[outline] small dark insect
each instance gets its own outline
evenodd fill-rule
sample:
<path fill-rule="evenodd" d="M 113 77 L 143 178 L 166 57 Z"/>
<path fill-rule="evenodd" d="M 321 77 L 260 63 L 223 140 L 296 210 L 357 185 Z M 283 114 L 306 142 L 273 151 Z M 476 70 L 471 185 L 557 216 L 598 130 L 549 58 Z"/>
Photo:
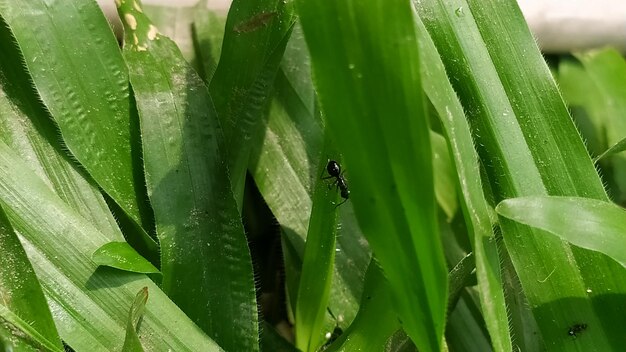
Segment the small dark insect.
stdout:
<path fill-rule="evenodd" d="M 335 179 L 331 185 L 336 185 L 336 187 L 340 192 L 341 197 L 344 199 L 341 203 L 337 204 L 336 207 L 346 202 L 349 198 L 350 193 L 346 182 L 341 171 L 341 167 L 337 162 L 333 160 L 329 160 L 326 169 L 330 176 L 324 177 L 322 179 L 329 179 L 333 178 Z"/>
<path fill-rule="evenodd" d="M 587 324 L 584 323 L 580 324 L 579 325 L 578 323 L 571 326 L 568 331 L 568 335 L 576 339 L 578 336 L 580 334 L 587 329 Z"/>

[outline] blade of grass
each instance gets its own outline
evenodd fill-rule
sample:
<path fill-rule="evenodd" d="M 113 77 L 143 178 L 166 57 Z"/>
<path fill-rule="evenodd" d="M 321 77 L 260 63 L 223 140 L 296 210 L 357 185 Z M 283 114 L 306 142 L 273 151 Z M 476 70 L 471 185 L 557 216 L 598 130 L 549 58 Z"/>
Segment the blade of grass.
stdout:
<path fill-rule="evenodd" d="M 456 305 L 458 300 L 460 297 L 464 288 L 470 285 L 472 274 L 475 269 L 475 259 L 473 253 L 470 252 L 457 263 L 451 270 L 449 274 L 449 292 L 448 311 L 452 311 Z"/>
<path fill-rule="evenodd" d="M 606 157 L 626 151 L 626 138 L 624 138 L 610 147 L 610 148 L 605 151 L 600 155 L 595 158 L 594 159 L 594 163 L 596 163 Z"/>
<path fill-rule="evenodd" d="M 57 334 L 56 341 L 52 342 L 40 334 L 38 330 L 34 329 L 29 322 L 24 320 L 12 311 L 0 303 L 0 347 L 4 347 L 3 351 L 40 351 L 42 350 L 58 352 L 64 351 L 60 341 Z M 3 345 L 3 336 L 5 340 Z"/>
<path fill-rule="evenodd" d="M 577 246 L 606 254 L 626 268 L 626 210 L 612 203 L 585 198 L 571 197 L 525 197 L 519 198 L 507 199 L 501 202 L 496 209 L 499 214 L 514 221 L 547 231 Z"/>
<path fill-rule="evenodd" d="M 285 253 L 286 280 L 291 303 L 296 303 L 299 274 L 312 204 L 311 196 L 315 182 L 321 177 L 317 164 L 330 158 L 339 158 L 339 155 L 325 155 L 323 151 L 323 128 L 320 114 L 316 106 L 316 100 L 311 79 L 310 60 L 300 26 L 295 26 L 286 49 L 275 83 L 275 90 L 268 117 L 264 127 L 264 137 L 260 147 L 251 154 L 249 169 L 259 189 L 282 228 L 285 242 L 284 248 L 292 250 L 293 256 Z M 338 209 L 341 226 L 338 230 L 333 279 L 328 307 L 338 321 L 331 321 L 333 316 L 327 315 L 327 326 L 345 329 L 350 325 L 358 310 L 364 275 L 370 258 L 369 248 L 360 231 L 349 201 Z"/>
<path fill-rule="evenodd" d="M 597 116 L 604 121 L 607 144 L 612 147 L 626 137 L 626 118 L 623 117 L 626 110 L 626 62 L 621 54 L 614 49 L 606 48 L 577 54 L 576 56 L 582 63 L 590 78 L 595 84 L 599 91 L 597 94 L 600 99 L 599 105 L 603 107 L 602 116 Z M 626 155 L 612 155 L 609 160 L 611 166 L 612 178 L 617 186 L 618 190 L 615 201 L 626 206 Z"/>
<path fill-rule="evenodd" d="M 585 139 L 587 148 L 589 149 L 591 155 L 599 155 L 607 149 L 605 116 L 607 107 L 602 104 L 601 90 L 597 87 L 595 82 L 591 78 L 589 74 L 578 60 L 566 57 L 560 60 L 556 77 L 558 81 L 559 87 L 577 125 L 582 135 Z"/>
<path fill-rule="evenodd" d="M 450 313 L 447 324 L 445 336 L 449 351 L 469 352 L 480 351 L 497 351 L 491 346 L 496 345 L 489 340 L 489 335 L 485 328 L 484 316 L 480 309 L 482 303 L 479 304 L 478 293 L 471 294 L 467 292 L 463 292 L 455 307 Z"/>
<path fill-rule="evenodd" d="M 128 76 L 114 36 L 104 16 L 95 2 L 47 2 L 40 0 L 28 0 L 20 2 L 0 1 L 0 14 L 13 34 L 16 42 L 24 56 L 24 63 L 32 78 L 36 89 L 47 109 L 59 125 L 65 145 L 105 192 L 110 195 L 135 222 L 148 227 L 149 209 L 141 200 L 146 198 L 142 193 L 142 172 L 137 154 L 134 160 L 130 142 Z"/>
<path fill-rule="evenodd" d="M 144 352 L 141 342 L 137 333 L 138 325 L 143 315 L 148 298 L 148 288 L 144 286 L 137 294 L 129 310 L 128 322 L 126 328 L 126 333 L 124 343 L 122 347 L 122 352 Z"/>
<path fill-rule="evenodd" d="M 392 304 L 392 296 L 382 270 L 377 262 L 373 259 L 368 267 L 363 294 L 359 311 L 353 323 L 326 351 L 388 351 L 385 347 L 388 339 L 400 326 L 397 316 L 394 311 Z"/>
<path fill-rule="evenodd" d="M 605 193 L 589 157 L 574 127 L 548 70 L 515 4 L 489 1 L 467 3 L 463 1 L 423 1 L 418 3 L 420 14 L 444 59 L 449 75 L 455 77 L 454 84 L 471 118 L 497 200 L 518 195 L 547 194 L 576 195 L 605 199 Z M 624 303 L 613 299 L 609 304 L 602 296 L 624 290 L 623 269 L 605 258 L 587 251 L 566 246 L 562 241 L 544 236 L 537 231 L 501 219 L 505 241 L 548 348 L 556 350 L 609 349 L 622 343 L 623 338 L 609 323 L 623 307 Z M 588 338 L 566 343 L 568 326 L 581 321 L 597 328 L 587 330 Z M 603 278 L 607 274 L 615 278 L 609 285 Z"/>
<path fill-rule="evenodd" d="M 148 287 L 152 297 L 150 306 L 146 310 L 142 326 L 142 342 L 147 349 L 186 351 L 210 350 L 216 351 L 221 349 L 186 317 L 147 276 L 98 266 L 91 261 L 91 253 L 104 244 L 116 239 L 101 232 L 68 206 L 5 144 L 0 141 L 0 203 L 5 210 L 27 254 L 40 281 L 62 339 L 76 350 L 118 350 L 122 347 L 124 332 L 127 321 L 127 305 L 141 288 Z"/>
<path fill-rule="evenodd" d="M 126 43 L 124 54 L 130 73 L 130 79 L 135 96 L 140 119 L 148 193 L 154 210 L 162 257 L 163 289 L 190 318 L 227 350 L 240 351 L 258 351 L 258 317 L 251 260 L 243 228 L 228 178 L 225 156 L 220 153 L 221 133 L 215 112 L 205 85 L 190 65 L 186 63 L 175 44 L 168 38 L 161 35 L 144 14 L 138 10 L 138 2 L 122 0 L 118 3 L 118 9 L 126 30 Z"/>
<path fill-rule="evenodd" d="M 0 208 L 0 258 L 0 320 L 9 321 L 12 325 L 21 330 L 28 340 L 32 340 L 52 350 L 62 350 L 62 344 L 38 280 L 22 246 L 1 206 Z M 29 325 L 26 321 L 33 322 Z"/>
<path fill-rule="evenodd" d="M 402 1 L 374 1 L 367 4 L 357 1 L 329 2 L 317 1 L 298 1 L 298 10 L 311 55 L 316 86 L 327 120 L 327 127 L 332 133 L 336 145 L 343 155 L 351 176 L 348 181 L 352 190 L 351 201 L 362 229 L 384 269 L 391 287 L 396 312 L 402 319 L 404 328 L 421 350 L 428 351 L 441 349 L 445 316 L 447 279 L 442 247 L 438 236 L 433 185 L 431 152 L 428 135 L 429 131 L 421 95 L 418 49 L 412 14 L 409 4 Z M 380 15 L 382 11 L 394 22 L 382 21 Z"/>
<path fill-rule="evenodd" d="M 458 186 L 462 195 L 461 205 L 475 255 L 481 305 L 494 349 L 499 350 L 512 350 L 505 302 L 501 282 L 499 266 L 500 261 L 494 239 L 493 222 L 490 217 L 490 209 L 484 195 L 477 152 L 474 148 L 474 141 L 462 106 L 447 76 L 444 65 L 437 53 L 435 46 L 421 20 L 416 17 L 416 22 L 421 48 L 420 54 L 423 82 L 425 92 L 437 111 L 444 129 L 457 172 Z"/>
<path fill-rule="evenodd" d="M 217 68 L 218 61 L 220 56 L 225 29 L 226 16 L 213 12 L 209 11 L 208 15 L 203 15 L 195 14 L 192 29 L 195 52 L 198 62 L 198 72 L 205 82 L 210 82 Z"/>
<path fill-rule="evenodd" d="M 235 0 L 231 5 L 226 25 L 220 60 L 210 83 L 210 92 L 224 132 L 227 150 L 229 155 L 228 166 L 233 186 L 233 192 L 240 207 L 243 196 L 243 190 L 249 155 L 254 146 L 268 97 L 294 22 L 293 5 L 291 1 L 277 0 L 265 0 L 252 2 L 244 0 Z"/>
<path fill-rule="evenodd" d="M 431 130 L 430 135 L 434 171 L 435 194 L 437 202 L 445 212 L 449 221 L 453 218 L 458 208 L 456 188 L 456 171 L 453 165 L 445 138 L 441 135 Z"/>
<path fill-rule="evenodd" d="M 318 177 L 312 197 L 313 203 L 303 258 L 302 269 L 297 297 L 295 316 L 296 347 L 303 351 L 317 351 L 324 340 L 324 331 L 322 331 L 330 291 L 335 255 L 335 246 L 337 231 L 337 212 L 336 205 L 339 199 L 337 191 L 328 187 L 328 181 Z M 326 168 L 326 162 L 321 158 L 317 169 L 323 172 Z M 326 141 L 323 154 L 331 154 L 330 141 Z"/>

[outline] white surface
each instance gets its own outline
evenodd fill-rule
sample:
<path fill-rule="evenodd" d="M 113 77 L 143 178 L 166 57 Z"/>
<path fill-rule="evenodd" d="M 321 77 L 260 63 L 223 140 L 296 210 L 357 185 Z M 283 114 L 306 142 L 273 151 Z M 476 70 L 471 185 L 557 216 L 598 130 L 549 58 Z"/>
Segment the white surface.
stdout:
<path fill-rule="evenodd" d="M 530 27 L 538 41 L 543 51 L 555 53 L 568 52 L 611 45 L 626 53 L 626 1 L 622 0 L 518 0 L 519 5 Z"/>

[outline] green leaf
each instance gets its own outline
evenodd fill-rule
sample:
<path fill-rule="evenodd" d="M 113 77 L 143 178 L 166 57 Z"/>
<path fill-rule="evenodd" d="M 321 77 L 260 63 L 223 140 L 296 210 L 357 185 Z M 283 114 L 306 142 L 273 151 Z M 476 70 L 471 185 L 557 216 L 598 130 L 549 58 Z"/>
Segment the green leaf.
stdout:
<path fill-rule="evenodd" d="M 384 269 L 392 289 L 396 312 L 403 322 L 405 330 L 422 351 L 440 350 L 444 326 L 447 289 L 446 269 L 440 240 L 432 233 L 437 233 L 429 131 L 421 95 L 419 68 L 418 45 L 410 5 L 403 1 L 373 1 L 366 4 L 358 1 L 331 2 L 298 0 L 300 19 L 311 55 L 316 86 L 334 142 L 344 156 L 345 168 L 350 171 L 351 201 L 361 228 Z M 393 18 L 392 22 L 381 20 L 380 12 L 385 11 L 385 18 Z"/>
<path fill-rule="evenodd" d="M 295 313 L 295 323 L 296 347 L 303 351 L 317 351 L 324 339 L 323 325 L 330 291 L 335 255 L 335 246 L 337 231 L 337 205 L 338 195 L 333 184 L 329 184 L 328 180 L 318 178 L 312 197 L 313 203 L 304 253 Z M 323 172 L 326 168 L 326 162 L 321 158 L 317 169 Z M 323 150 L 323 154 L 333 154 L 328 141 Z"/>
<path fill-rule="evenodd" d="M 368 267 L 366 274 L 364 290 L 359 311 L 354 321 L 350 326 L 326 351 L 389 351 L 385 348 L 389 337 L 401 327 L 392 303 L 393 298 L 386 279 L 378 263 L 373 259 Z"/>
<path fill-rule="evenodd" d="M 524 197 L 520 198 L 507 199 L 501 202 L 496 209 L 499 214 L 517 222 L 547 231 L 577 246 L 606 254 L 626 268 L 626 210 L 612 203 L 585 198 L 571 197 Z"/>
<path fill-rule="evenodd" d="M 292 1 L 278 0 L 265 0 L 259 1 L 235 0 L 231 5 L 225 31 L 219 63 L 210 83 L 210 90 L 224 133 L 228 155 L 228 167 L 232 182 L 235 198 L 240 206 L 243 195 L 243 189 L 249 157 L 257 142 L 265 107 L 272 88 L 273 82 L 294 23 L 293 6 Z"/>
<path fill-rule="evenodd" d="M 144 313 L 146 304 L 148 299 L 148 288 L 144 286 L 137 294 L 129 310 L 128 322 L 126 328 L 126 334 L 123 347 L 122 348 L 122 352 L 144 352 L 141 342 L 137 333 L 139 323 Z"/>
<path fill-rule="evenodd" d="M 137 7 L 138 2 L 121 0 L 118 9 L 126 30 L 126 44 L 124 52 L 139 114 L 148 194 L 154 210 L 158 237 L 161 245 L 162 288 L 183 311 L 226 350 L 258 351 L 258 316 L 251 259 L 243 228 L 228 178 L 225 156 L 220 153 L 221 133 L 214 108 L 205 85 L 193 69 L 183 58 L 175 44 L 168 38 L 160 34 L 157 29 Z"/>
<path fill-rule="evenodd" d="M 576 123 L 577 126 L 586 142 L 586 145 L 591 155 L 599 155 L 607 149 L 606 133 L 604 132 L 606 121 L 606 111 L 607 107 L 603 105 L 602 93 L 580 62 L 574 58 L 564 58 L 559 62 L 557 79 L 559 87 Z"/>
<path fill-rule="evenodd" d="M 58 346 L 61 343 L 57 334 L 55 343 L 50 341 L 40 334 L 37 330 L 32 327 L 30 322 L 24 320 L 2 304 L 0 304 L 0 347 L 3 347 L 2 351 L 13 351 L 13 349 L 20 351 L 38 351 L 45 350 L 57 352 L 63 351 L 63 348 Z"/>
<path fill-rule="evenodd" d="M 457 263 L 451 270 L 449 274 L 449 294 L 448 311 L 452 311 L 454 308 L 464 288 L 470 285 L 472 274 L 475 269 L 475 259 L 473 253 L 470 252 Z"/>
<path fill-rule="evenodd" d="M 20 242 L 2 208 L 0 207 L 0 254 L 0 330 L 5 328 L 5 323 L 9 323 L 13 327 L 21 332 L 15 333 L 13 337 L 21 337 L 48 349 L 58 351 L 62 350 L 62 344 L 38 280 Z"/>
<path fill-rule="evenodd" d="M 435 178 L 434 180 L 435 188 L 435 195 L 438 203 L 442 208 L 446 214 L 449 222 L 453 218 L 458 208 L 456 188 L 456 171 L 453 165 L 445 138 L 436 132 L 430 131 L 430 138 L 432 149 L 433 166 Z"/>
<path fill-rule="evenodd" d="M 92 255 L 92 260 L 97 264 L 111 267 L 127 271 L 141 273 L 160 273 L 160 271 L 149 262 L 135 251 L 127 242 L 110 242 L 98 248 Z"/>
<path fill-rule="evenodd" d="M 1 29 L 0 34 L 0 50 L 5 54 L 0 56 L 0 132 L 0 140 L 5 143 L 27 163 L 30 169 L 34 172 L 66 203 L 88 220 L 102 232 L 119 240 L 123 238 L 114 218 L 99 190 L 81 168 L 70 160 L 59 137 L 58 128 L 51 119 L 49 114 L 41 103 L 41 99 L 32 88 L 31 79 L 25 70 L 20 52 L 13 44 L 14 40 L 6 29 Z"/>
<path fill-rule="evenodd" d="M 515 3 L 488 0 L 479 2 L 426 0 L 417 3 L 420 15 L 434 41 L 471 122 L 483 163 L 497 202 L 512 197 L 549 194 L 587 197 L 605 200 L 606 196 L 599 178 L 567 111 L 550 73 Z M 504 241 L 547 347 L 551 350 L 610 350 L 625 343 L 624 336 L 610 322 L 619 319 L 618 312 L 626 308 L 626 301 L 603 299 L 607 295 L 626 293 L 625 270 L 605 257 L 589 251 L 569 246 L 555 237 L 545 236 L 539 231 L 501 218 Z M 568 342 L 567 330 L 577 322 L 585 322 L 590 328 L 584 334 L 590 337 L 577 339 L 575 343 Z"/>
<path fill-rule="evenodd" d="M 100 231 L 65 203 L 4 143 L 0 141 L 0 204 L 5 210 L 24 247 L 43 288 L 62 339 L 76 350 L 119 350 L 122 346 L 125 327 L 127 322 L 127 305 L 141 288 L 148 287 L 152 296 L 151 305 L 147 307 L 142 326 L 144 346 L 157 350 L 173 349 L 177 351 L 220 350 L 218 346 L 211 340 L 180 311 L 151 280 L 144 275 L 126 272 L 97 266 L 91 259 L 91 254 L 102 245 L 118 239 Z"/>
<path fill-rule="evenodd" d="M 420 52 L 421 70 L 425 92 L 438 113 L 445 132 L 458 177 L 458 188 L 462 195 L 461 205 L 475 256 L 480 302 L 493 345 L 495 350 L 512 350 L 512 345 L 509 330 L 507 313 L 500 274 L 500 261 L 493 231 L 492 210 L 485 199 L 477 152 L 474 148 L 475 143 L 461 103 L 448 77 L 443 63 L 422 21 L 416 18 L 420 44 L 422 48 Z"/>
<path fill-rule="evenodd" d="M 614 146 L 626 137 L 626 120 L 623 115 L 626 108 L 626 62 L 621 54 L 616 49 L 606 48 L 575 55 L 582 63 L 586 71 L 598 90 L 596 97 L 600 99 L 598 103 L 603 109 L 599 112 L 603 115 L 596 117 L 603 120 L 603 131 L 606 135 L 606 141 L 609 146 Z M 612 177 L 618 189 L 616 201 L 621 204 L 626 204 L 626 155 L 621 154 L 611 156 L 610 160 Z"/>
<path fill-rule="evenodd" d="M 595 158 L 594 159 L 594 163 L 596 163 L 601 160 L 607 157 L 626 151 L 626 138 L 624 138 L 610 147 L 610 148 L 605 151 L 600 155 Z"/>
<path fill-rule="evenodd" d="M 226 16 L 213 12 L 209 12 L 209 14 L 204 16 L 195 15 L 193 25 L 193 38 L 196 51 L 196 56 L 198 59 L 198 71 L 201 76 L 206 82 L 210 82 L 216 70 L 222 47 L 222 41 L 225 30 Z"/>
<path fill-rule="evenodd" d="M 58 124 L 65 144 L 74 157 L 79 161 L 103 190 L 113 198 L 136 223 L 145 225 L 142 221 L 149 217 L 149 210 L 143 208 L 145 204 L 136 200 L 145 198 L 141 193 L 141 166 L 133 161 L 133 152 L 138 162 L 137 151 L 131 150 L 129 119 L 128 77 L 117 43 L 105 18 L 95 2 L 47 2 L 40 0 L 29 0 L 21 2 L 0 1 L 0 14 L 11 31 L 24 57 L 24 63 L 31 76 L 36 89 L 47 109 Z"/>
<path fill-rule="evenodd" d="M 318 164 L 332 158 L 340 159 L 340 155 L 325 155 L 322 150 L 324 136 L 320 113 L 315 104 L 316 99 L 311 78 L 309 55 L 300 26 L 296 25 L 290 38 L 275 83 L 275 92 L 271 103 L 269 116 L 264 126 L 264 134 L 261 146 L 251 153 L 249 169 L 259 190 L 281 226 L 284 235 L 283 242 L 285 257 L 286 278 L 289 297 L 295 308 L 300 271 L 312 204 L 311 196 L 315 182 L 323 175 L 318 169 Z M 370 259 L 369 247 L 356 222 L 350 201 L 337 208 L 341 225 L 338 229 L 333 277 L 328 306 L 337 321 L 328 313 L 326 326 L 332 329 L 336 324 L 342 329 L 347 329 L 358 311 L 365 272 Z M 345 177 L 351 176 L 349 169 Z"/>
<path fill-rule="evenodd" d="M 268 323 L 262 320 L 260 324 L 261 328 L 261 339 L 260 343 L 262 351 L 287 352 L 298 352 L 298 351 L 293 344 L 289 342 L 275 330 L 273 326 Z"/>

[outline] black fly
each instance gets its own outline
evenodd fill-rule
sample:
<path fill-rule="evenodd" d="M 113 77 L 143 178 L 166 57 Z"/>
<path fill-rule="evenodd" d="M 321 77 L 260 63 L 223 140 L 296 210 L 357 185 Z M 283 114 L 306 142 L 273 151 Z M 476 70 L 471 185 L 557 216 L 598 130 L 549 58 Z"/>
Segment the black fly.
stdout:
<path fill-rule="evenodd" d="M 331 185 L 336 185 L 337 189 L 340 190 L 340 195 L 344 200 L 340 203 L 335 206 L 337 207 L 346 202 L 349 198 L 350 193 L 346 182 L 343 176 L 340 165 L 334 160 L 330 160 L 327 165 L 326 170 L 330 176 L 324 177 L 322 179 L 329 179 L 333 178 L 335 179 Z"/>

